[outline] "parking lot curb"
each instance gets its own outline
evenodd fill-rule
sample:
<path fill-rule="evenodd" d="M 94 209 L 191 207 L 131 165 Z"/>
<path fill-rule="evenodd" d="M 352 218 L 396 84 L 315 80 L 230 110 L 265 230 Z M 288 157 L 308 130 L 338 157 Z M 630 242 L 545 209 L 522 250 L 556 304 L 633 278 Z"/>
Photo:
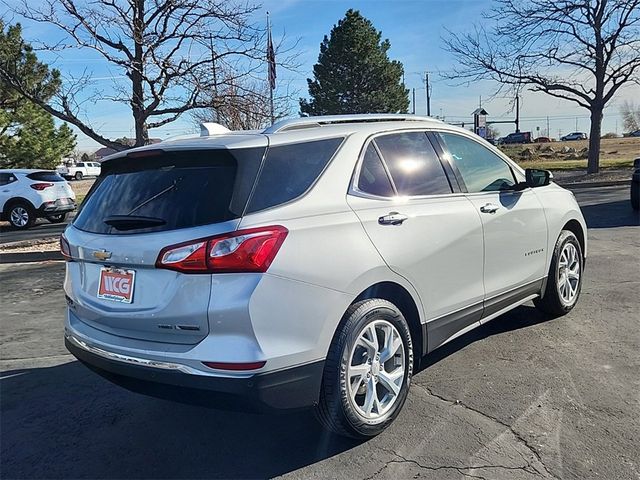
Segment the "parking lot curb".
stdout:
<path fill-rule="evenodd" d="M 44 252 L 33 252 L 11 253 L 6 253 L 0 254 L 0 264 L 23 263 L 27 263 L 47 261 L 53 261 L 64 260 L 64 258 L 59 251 L 46 251 Z"/>
<path fill-rule="evenodd" d="M 632 180 L 628 180 L 605 181 L 601 182 L 576 182 L 572 183 L 556 182 L 559 185 L 564 188 L 574 189 L 585 188 L 600 187 L 621 186 L 630 185 Z"/>

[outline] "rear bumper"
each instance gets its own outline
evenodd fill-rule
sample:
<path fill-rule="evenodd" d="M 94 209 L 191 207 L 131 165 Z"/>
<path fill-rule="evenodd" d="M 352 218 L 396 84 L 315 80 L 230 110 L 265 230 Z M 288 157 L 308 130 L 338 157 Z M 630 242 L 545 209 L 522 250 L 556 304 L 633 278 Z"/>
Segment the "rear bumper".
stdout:
<path fill-rule="evenodd" d="M 37 210 L 38 215 L 43 216 L 52 215 L 70 212 L 76 209 L 76 204 L 75 202 L 63 204 L 59 201 L 43 203 Z"/>
<path fill-rule="evenodd" d="M 200 375 L 189 373 L 189 368 L 179 364 L 154 361 L 112 353 L 89 345 L 67 331 L 65 335 L 65 346 L 74 356 L 92 370 L 114 383 L 135 392 L 183 403 L 193 404 L 217 408 L 248 411 L 283 410 L 307 408 L 316 404 L 319 397 L 324 361 L 319 361 L 278 371 L 235 378 L 210 375 Z"/>

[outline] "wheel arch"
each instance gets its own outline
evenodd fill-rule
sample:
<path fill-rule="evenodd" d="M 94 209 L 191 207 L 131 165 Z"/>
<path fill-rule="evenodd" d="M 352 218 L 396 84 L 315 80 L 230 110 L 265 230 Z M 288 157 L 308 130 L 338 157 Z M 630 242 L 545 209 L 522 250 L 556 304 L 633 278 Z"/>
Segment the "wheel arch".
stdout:
<path fill-rule="evenodd" d="M 32 202 L 27 199 L 23 197 L 13 197 L 6 202 L 2 208 L 2 218 L 6 219 L 10 209 L 15 205 L 20 203 L 24 203 L 33 210 L 35 214 L 36 209 Z"/>
<path fill-rule="evenodd" d="M 421 361 L 426 352 L 427 340 L 427 335 L 426 330 L 421 322 L 419 309 L 416 301 L 408 290 L 400 284 L 390 281 L 383 281 L 372 285 L 365 289 L 354 299 L 353 303 L 363 300 L 377 298 L 383 299 L 392 303 L 398 307 L 407 321 L 413 342 L 414 360 L 419 368 Z"/>
<path fill-rule="evenodd" d="M 578 239 L 582 252 L 583 257 L 583 261 L 586 261 L 586 233 L 583 228 L 579 221 L 575 219 L 571 219 L 563 226 L 562 230 L 567 230 L 572 232 Z"/>

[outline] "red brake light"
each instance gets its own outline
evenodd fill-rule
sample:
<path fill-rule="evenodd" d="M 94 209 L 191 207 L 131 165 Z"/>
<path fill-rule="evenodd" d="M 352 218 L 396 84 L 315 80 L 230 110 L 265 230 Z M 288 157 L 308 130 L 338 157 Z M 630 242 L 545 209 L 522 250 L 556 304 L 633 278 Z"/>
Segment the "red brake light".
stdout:
<path fill-rule="evenodd" d="M 67 261 L 71 261 L 71 256 L 69 243 L 68 242 L 63 233 L 60 237 L 60 251 L 63 256 Z"/>
<path fill-rule="evenodd" d="M 41 191 L 47 188 L 54 186 L 54 184 L 52 183 L 37 183 L 29 185 L 31 188 L 36 190 Z"/>
<path fill-rule="evenodd" d="M 245 363 L 237 363 L 215 362 L 201 362 L 206 366 L 210 368 L 216 369 L 236 371 L 241 371 L 254 370 L 262 368 L 266 363 L 264 360 L 259 362 Z"/>
<path fill-rule="evenodd" d="M 288 230 L 282 226 L 268 226 L 241 230 L 227 234 L 196 240 L 166 247 L 160 251 L 156 264 L 157 268 L 169 269 L 184 273 L 213 273 L 266 272 L 288 234 Z"/>

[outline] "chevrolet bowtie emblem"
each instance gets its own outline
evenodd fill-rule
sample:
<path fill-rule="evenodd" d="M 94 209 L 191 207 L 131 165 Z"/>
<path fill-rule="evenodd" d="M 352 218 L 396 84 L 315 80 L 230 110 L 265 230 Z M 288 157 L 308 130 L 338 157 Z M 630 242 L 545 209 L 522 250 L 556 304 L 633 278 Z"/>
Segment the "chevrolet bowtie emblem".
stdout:
<path fill-rule="evenodd" d="M 93 252 L 93 256 L 98 259 L 103 261 L 108 259 L 112 256 L 111 252 L 109 252 L 105 250 L 98 250 L 100 251 L 95 251 Z"/>

